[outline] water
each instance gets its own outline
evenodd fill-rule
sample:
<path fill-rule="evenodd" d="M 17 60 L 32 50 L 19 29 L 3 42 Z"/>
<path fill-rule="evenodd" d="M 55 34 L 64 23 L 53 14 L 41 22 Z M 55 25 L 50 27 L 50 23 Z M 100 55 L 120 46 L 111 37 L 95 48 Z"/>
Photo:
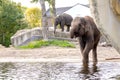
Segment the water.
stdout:
<path fill-rule="evenodd" d="M 89 65 L 89 67 L 82 67 L 82 64 L 80 63 L 73 63 L 57 62 L 48 63 L 43 62 L 42 64 L 42 62 L 26 63 L 25 62 L 21 63 L 20 62 L 18 63 L 0 63 L 0 80 L 120 80 L 120 63 L 118 62 L 102 62 L 98 64 L 95 66 Z"/>

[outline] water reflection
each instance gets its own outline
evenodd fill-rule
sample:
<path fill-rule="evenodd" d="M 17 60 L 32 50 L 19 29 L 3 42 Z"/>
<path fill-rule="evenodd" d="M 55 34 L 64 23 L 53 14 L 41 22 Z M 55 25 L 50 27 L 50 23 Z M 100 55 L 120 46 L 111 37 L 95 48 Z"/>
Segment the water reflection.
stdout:
<path fill-rule="evenodd" d="M 9 71 L 14 68 L 15 69 L 14 65 L 11 63 L 0 63 L 0 80 L 5 80 L 9 78 L 9 75 L 7 74 L 11 73 Z"/>
<path fill-rule="evenodd" d="M 96 65 L 92 65 L 94 66 L 89 67 L 91 66 L 82 66 L 80 72 L 79 71 L 80 78 L 84 80 L 89 79 L 96 79 L 94 80 L 98 79 L 97 80 L 101 79 L 94 75 L 94 74 L 98 73 L 100 71 Z"/>
<path fill-rule="evenodd" d="M 105 63 L 107 62 L 103 63 L 99 63 L 98 65 L 94 66 L 91 65 L 86 67 L 83 67 L 81 63 L 68 63 L 58 62 L 46 63 L 42 62 L 40 63 L 0 63 L 0 80 L 119 80 L 120 78 L 120 65 L 119 61 L 118 63 Z"/>
<path fill-rule="evenodd" d="M 80 72 L 80 73 L 85 74 L 95 74 L 93 73 L 98 72 L 97 66 L 95 65 L 94 67 L 93 65 L 91 69 L 89 66 L 84 67 L 86 66 L 82 67 L 82 68 Z"/>

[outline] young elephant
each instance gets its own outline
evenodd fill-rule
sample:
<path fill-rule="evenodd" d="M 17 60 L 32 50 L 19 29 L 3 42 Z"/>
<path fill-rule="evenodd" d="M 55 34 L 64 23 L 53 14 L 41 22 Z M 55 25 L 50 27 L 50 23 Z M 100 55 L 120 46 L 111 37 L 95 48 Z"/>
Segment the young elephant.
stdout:
<path fill-rule="evenodd" d="M 63 14 L 62 14 L 58 16 L 55 18 L 54 27 L 54 34 L 56 31 L 57 25 L 60 24 L 60 28 L 62 29 L 62 33 L 64 31 L 64 27 L 66 24 L 67 28 L 67 33 L 70 29 L 71 23 L 73 19 L 71 15 L 65 13 Z"/>
<path fill-rule="evenodd" d="M 78 37 L 79 43 L 81 50 L 81 51 L 83 58 L 83 63 L 84 67 L 86 65 L 88 65 L 89 59 L 89 54 L 90 50 L 94 50 L 92 51 L 93 55 L 93 61 L 95 66 L 97 62 L 97 46 L 100 39 L 100 35 L 101 35 L 99 30 L 98 30 L 96 25 L 92 18 L 90 16 L 86 16 L 84 17 L 77 17 L 72 21 L 70 34 L 71 38 L 74 38 Z"/>

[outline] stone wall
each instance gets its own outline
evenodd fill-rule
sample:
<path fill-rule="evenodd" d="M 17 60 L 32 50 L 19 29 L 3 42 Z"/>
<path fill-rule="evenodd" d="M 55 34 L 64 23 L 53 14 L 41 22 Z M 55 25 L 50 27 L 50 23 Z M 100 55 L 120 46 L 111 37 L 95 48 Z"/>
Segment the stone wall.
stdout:
<path fill-rule="evenodd" d="M 107 40 L 111 42 L 112 46 L 120 53 L 120 22 L 117 16 L 116 17 L 116 13 L 115 15 L 113 9 L 111 6 L 112 6 L 110 2 L 111 1 L 119 1 L 117 0 L 89 0 L 90 4 L 90 7 L 92 15 L 97 25 L 102 33 L 107 39 Z M 113 7 L 115 7 L 114 5 Z"/>
<path fill-rule="evenodd" d="M 30 42 L 31 41 L 38 40 L 43 38 L 42 33 L 42 32 L 41 28 L 37 27 L 38 28 L 29 29 L 21 30 L 16 33 L 16 34 L 11 37 L 11 42 L 13 46 L 19 46 L 24 45 Z M 76 40 L 74 39 L 70 39 L 70 35 L 69 32 L 62 32 L 59 30 L 57 30 L 55 35 L 54 36 L 53 30 L 51 27 L 48 32 L 48 36 L 50 36 L 47 38 L 52 39 L 56 39 L 71 40 Z"/>

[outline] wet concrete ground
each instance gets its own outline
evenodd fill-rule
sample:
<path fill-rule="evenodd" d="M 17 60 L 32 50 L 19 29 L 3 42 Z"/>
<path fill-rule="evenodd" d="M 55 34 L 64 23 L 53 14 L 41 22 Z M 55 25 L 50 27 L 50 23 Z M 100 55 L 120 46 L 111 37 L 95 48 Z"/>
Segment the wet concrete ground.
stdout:
<path fill-rule="evenodd" d="M 95 66 L 92 66 L 92 64 L 88 65 L 90 66 L 86 68 L 81 66 L 83 65 L 80 63 L 76 63 L 68 62 L 70 63 L 62 62 L 32 62 L 26 63 L 24 62 L 20 63 L 22 62 L 17 63 L 13 62 L 15 63 L 9 63 L 5 62 L 7 63 L 0 63 L 0 80 L 120 80 L 120 62 L 98 62 L 100 63 Z"/>

